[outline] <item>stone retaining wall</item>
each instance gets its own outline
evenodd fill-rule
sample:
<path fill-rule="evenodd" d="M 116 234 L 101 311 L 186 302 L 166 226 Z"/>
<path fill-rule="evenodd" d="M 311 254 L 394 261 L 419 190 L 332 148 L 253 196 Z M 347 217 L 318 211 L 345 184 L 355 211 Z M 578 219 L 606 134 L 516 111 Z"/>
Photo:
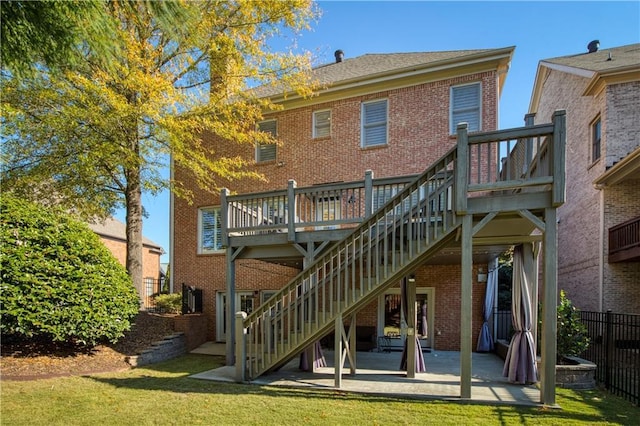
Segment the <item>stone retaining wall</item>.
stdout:
<path fill-rule="evenodd" d="M 135 367 L 166 361 L 183 355 L 187 353 L 186 339 L 184 333 L 180 332 L 167 336 L 161 341 L 157 341 L 152 343 L 151 347 L 143 351 L 137 355 L 127 357 L 126 362 L 132 366 Z"/>

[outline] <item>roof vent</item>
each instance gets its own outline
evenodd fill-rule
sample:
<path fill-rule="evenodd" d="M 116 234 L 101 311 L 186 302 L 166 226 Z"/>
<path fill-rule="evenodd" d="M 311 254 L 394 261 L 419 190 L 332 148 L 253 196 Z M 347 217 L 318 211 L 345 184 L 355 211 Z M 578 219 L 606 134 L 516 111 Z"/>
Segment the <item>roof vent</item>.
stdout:
<path fill-rule="evenodd" d="M 590 42 L 587 47 L 588 49 L 588 53 L 593 53 L 598 51 L 600 42 L 598 41 L 600 40 L 594 40 Z"/>
<path fill-rule="evenodd" d="M 336 50 L 334 54 L 335 56 L 335 62 L 338 63 L 342 62 L 344 57 L 344 52 L 341 50 Z"/>

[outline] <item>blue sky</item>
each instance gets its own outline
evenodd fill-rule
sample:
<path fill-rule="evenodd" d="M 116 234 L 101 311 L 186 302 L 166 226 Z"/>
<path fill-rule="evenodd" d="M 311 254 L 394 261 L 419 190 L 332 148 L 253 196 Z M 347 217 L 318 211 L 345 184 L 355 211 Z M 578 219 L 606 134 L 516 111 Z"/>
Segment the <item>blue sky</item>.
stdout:
<path fill-rule="evenodd" d="M 524 116 L 527 112 L 538 62 L 547 58 L 585 53 L 589 42 L 595 39 L 600 40 L 600 50 L 640 42 L 640 1 L 611 2 L 503 1 L 490 2 L 480 1 L 467 2 L 459 1 L 438 2 L 426 1 L 319 1 L 322 16 L 312 26 L 312 30 L 300 35 L 297 42 L 299 48 L 312 52 L 315 66 L 334 61 L 334 50 L 343 49 L 346 59 L 369 53 L 416 52 L 494 48 L 515 46 L 515 51 L 500 101 L 500 128 L 518 127 L 523 125 Z M 143 203 L 150 216 L 144 220 L 143 234 L 169 251 L 169 195 L 165 192 L 155 197 L 143 196 Z M 124 221 L 124 212 L 118 212 L 117 217 Z M 161 258 L 164 263 L 169 261 L 168 253 Z"/>

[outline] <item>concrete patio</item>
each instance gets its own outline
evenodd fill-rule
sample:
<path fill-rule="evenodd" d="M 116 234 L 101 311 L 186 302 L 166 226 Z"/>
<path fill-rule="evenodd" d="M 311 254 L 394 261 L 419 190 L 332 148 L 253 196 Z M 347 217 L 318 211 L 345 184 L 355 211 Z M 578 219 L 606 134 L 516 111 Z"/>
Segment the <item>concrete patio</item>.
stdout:
<path fill-rule="evenodd" d="M 423 352 L 427 373 L 416 373 L 414 380 L 407 378 L 405 372 L 399 370 L 401 352 L 358 352 L 356 360 L 357 366 L 356 375 L 350 375 L 348 360 L 344 368 L 341 391 L 382 395 L 406 398 L 452 400 L 460 401 L 460 353 L 448 351 Z M 497 404 L 540 405 L 540 389 L 535 385 L 521 385 L 509 383 L 506 377 L 502 377 L 503 360 L 492 353 L 472 353 L 472 389 L 470 402 Z M 318 368 L 314 373 L 299 370 L 299 358 L 293 360 L 279 370 L 259 377 L 249 383 L 254 385 L 294 387 L 310 387 L 319 389 L 336 390 L 333 365 L 334 355 L 332 351 L 324 351 L 327 367 Z M 196 379 L 230 382 L 235 382 L 235 366 L 224 366 L 219 368 L 192 375 Z M 192 352 L 224 355 L 224 345 L 208 343 Z"/>

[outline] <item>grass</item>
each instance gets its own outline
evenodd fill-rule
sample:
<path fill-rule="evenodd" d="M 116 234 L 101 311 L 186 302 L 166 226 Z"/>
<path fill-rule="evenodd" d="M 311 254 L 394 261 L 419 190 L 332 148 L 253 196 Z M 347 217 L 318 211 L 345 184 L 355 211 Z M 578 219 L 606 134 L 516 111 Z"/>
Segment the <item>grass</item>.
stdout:
<path fill-rule="evenodd" d="M 366 396 L 336 391 L 297 389 L 215 382 L 192 379 L 188 375 L 220 366 L 224 359 L 203 355 L 188 355 L 171 361 L 125 372 L 21 382 L 2 381 L 0 419 L 3 425 L 163 425 L 181 424 L 232 425 L 285 425 L 289 424 L 328 425 L 366 425 L 430 424 L 457 425 L 524 424 L 547 425 L 604 424 L 639 424 L 640 410 L 621 398 L 609 395 L 598 390 L 581 392 L 562 389 L 557 389 L 557 402 L 563 409 L 498 405 L 486 405 L 431 401 L 405 400 L 381 396 Z"/>

